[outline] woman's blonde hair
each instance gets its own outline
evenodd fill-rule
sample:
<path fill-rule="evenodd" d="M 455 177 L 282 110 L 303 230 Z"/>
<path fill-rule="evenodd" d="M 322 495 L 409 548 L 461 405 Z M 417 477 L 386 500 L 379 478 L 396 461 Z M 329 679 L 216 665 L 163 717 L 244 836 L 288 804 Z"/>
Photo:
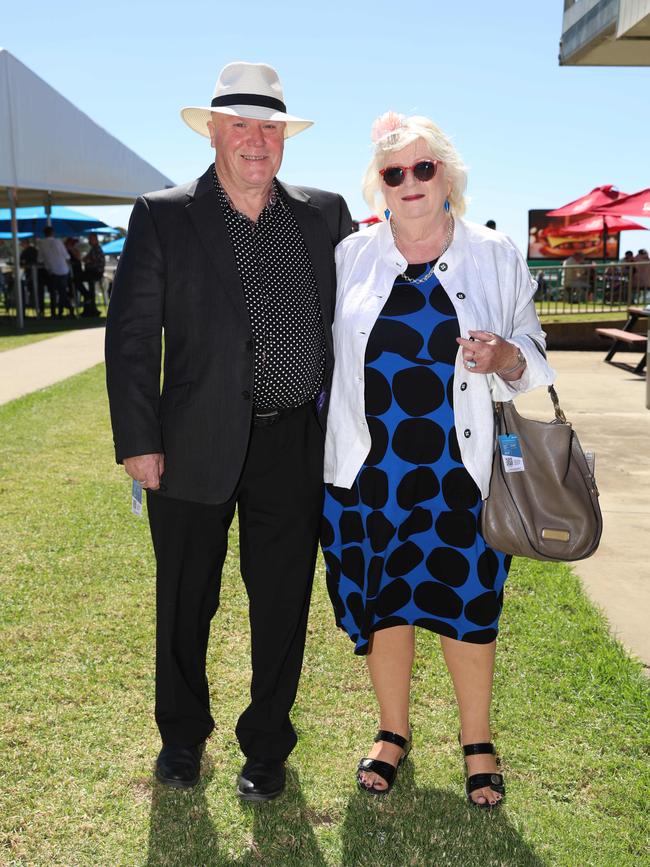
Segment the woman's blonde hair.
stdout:
<path fill-rule="evenodd" d="M 363 178 L 362 191 L 365 200 L 373 212 L 382 219 L 387 206 L 383 193 L 383 183 L 379 171 L 388 163 L 391 154 L 402 149 L 418 139 L 422 139 L 426 144 L 432 156 L 442 162 L 442 168 L 451 188 L 449 201 L 452 213 L 462 217 L 466 206 L 464 194 L 467 182 L 467 169 L 449 137 L 428 118 L 421 116 L 406 117 L 392 112 L 387 112 L 374 121 L 371 136 L 375 146 L 373 156 Z"/>

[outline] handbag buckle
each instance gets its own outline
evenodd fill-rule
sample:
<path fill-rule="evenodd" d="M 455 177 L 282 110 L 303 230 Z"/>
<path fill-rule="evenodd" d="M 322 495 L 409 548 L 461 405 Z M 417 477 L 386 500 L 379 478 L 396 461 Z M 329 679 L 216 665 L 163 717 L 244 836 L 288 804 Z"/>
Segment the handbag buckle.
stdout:
<path fill-rule="evenodd" d="M 541 532 L 541 538 L 545 540 L 564 542 L 569 542 L 570 538 L 570 532 L 567 530 L 548 528 L 543 528 Z"/>

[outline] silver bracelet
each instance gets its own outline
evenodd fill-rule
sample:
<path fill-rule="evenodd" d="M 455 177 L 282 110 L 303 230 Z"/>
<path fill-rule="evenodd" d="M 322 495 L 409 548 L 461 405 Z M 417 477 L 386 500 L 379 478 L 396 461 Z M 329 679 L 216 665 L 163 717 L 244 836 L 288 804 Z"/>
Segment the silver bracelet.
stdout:
<path fill-rule="evenodd" d="M 501 376 L 508 375 L 515 372 L 517 370 L 522 367 L 525 367 L 527 363 L 525 357 L 519 348 L 517 348 L 517 360 L 516 364 L 512 367 L 508 369 L 504 370 L 496 370 L 497 375 Z"/>

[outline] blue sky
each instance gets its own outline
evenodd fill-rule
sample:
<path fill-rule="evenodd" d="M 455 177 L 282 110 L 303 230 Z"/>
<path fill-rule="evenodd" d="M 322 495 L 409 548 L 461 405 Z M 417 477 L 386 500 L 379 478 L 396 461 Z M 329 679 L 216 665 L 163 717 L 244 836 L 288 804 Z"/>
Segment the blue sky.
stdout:
<path fill-rule="evenodd" d="M 428 115 L 452 136 L 469 169 L 469 218 L 481 223 L 490 217 L 525 250 L 528 208 L 556 208 L 601 184 L 612 183 L 628 193 L 650 186 L 650 116 L 647 109 L 650 92 L 650 68 L 560 68 L 557 61 L 563 0 L 539 2 L 464 0 L 403 5 L 383 0 L 313 4 L 289 0 L 232 2 L 121 0 L 72 8 L 39 1 L 14 6 L 3 19 L 2 45 L 105 128 L 178 183 L 201 174 L 213 157 L 208 142 L 186 127 L 178 116 L 181 105 L 209 103 L 219 68 L 233 60 L 266 61 L 280 70 L 289 112 L 315 120 L 317 125 L 287 142 L 281 177 L 286 181 L 341 191 L 356 218 L 368 215 L 360 193 L 360 180 L 370 154 L 369 131 L 373 119 L 387 109 Z M 110 223 L 126 224 L 129 208 L 87 208 Z M 622 248 L 650 247 L 646 232 L 624 233 Z"/>

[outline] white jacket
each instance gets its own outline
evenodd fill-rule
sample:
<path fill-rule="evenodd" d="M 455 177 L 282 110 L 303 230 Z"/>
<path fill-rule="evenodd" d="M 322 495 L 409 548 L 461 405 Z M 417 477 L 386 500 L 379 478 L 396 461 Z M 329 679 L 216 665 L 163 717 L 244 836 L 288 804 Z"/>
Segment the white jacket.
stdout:
<path fill-rule="evenodd" d="M 520 348 L 528 363 L 522 377 L 514 382 L 505 381 L 495 374 L 474 374 L 464 369 L 460 346 L 456 357 L 453 398 L 456 430 L 463 462 L 485 499 L 488 495 L 493 452 L 494 429 L 492 401 L 511 400 L 514 395 L 554 381 L 554 372 L 534 344 L 545 346 L 545 336 L 537 316 L 533 300 L 537 285 L 531 277 L 524 259 L 510 238 L 503 234 L 457 218 L 453 242 L 435 265 L 435 273 L 455 308 L 461 336 L 468 337 L 468 330 L 486 330 L 496 333 Z M 325 482 L 350 489 L 371 447 L 371 438 L 366 422 L 364 399 L 364 368 L 366 347 L 370 333 L 389 295 L 396 277 L 405 270 L 408 264 L 395 245 L 389 223 L 383 222 L 345 238 L 336 248 L 337 299 L 333 332 L 335 361 L 328 414 L 325 450 Z"/>

